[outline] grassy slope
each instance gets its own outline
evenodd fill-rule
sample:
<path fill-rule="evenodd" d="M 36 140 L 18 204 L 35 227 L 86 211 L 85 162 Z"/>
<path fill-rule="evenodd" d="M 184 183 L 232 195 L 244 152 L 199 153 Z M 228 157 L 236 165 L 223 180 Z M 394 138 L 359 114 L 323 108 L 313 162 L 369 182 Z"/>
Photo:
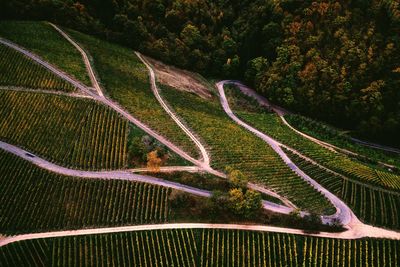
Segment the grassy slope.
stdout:
<path fill-rule="evenodd" d="M 185 121 L 207 144 L 211 153 L 212 165 L 219 170 L 223 170 L 229 166 L 240 170 L 248 176 L 250 180 L 262 183 L 274 189 L 287 197 L 301 208 L 321 213 L 326 212 L 332 212 L 333 208 L 330 204 L 322 195 L 315 191 L 305 182 L 288 168 L 274 151 L 263 141 L 234 123 L 223 111 L 217 99 L 209 100 L 205 100 L 191 94 L 164 87 L 162 93 L 165 98 L 173 108 Z"/>
<path fill-rule="evenodd" d="M 198 156 L 198 151 L 194 144 L 175 123 L 162 108 L 154 96 L 150 88 L 148 72 L 145 67 L 136 56 L 132 50 L 116 45 L 73 31 L 69 31 L 72 37 L 82 45 L 90 54 L 93 57 L 95 68 L 100 78 L 103 87 L 108 95 L 119 103 L 125 108 L 134 116 L 167 138 L 193 156 Z"/>
<path fill-rule="evenodd" d="M 0 21 L 0 36 L 10 40 L 19 45 L 35 53 L 47 61 L 56 66 L 65 72 L 73 76 L 80 81 L 87 85 L 91 85 L 90 80 L 80 53 L 70 43 L 48 24 L 44 22 L 18 21 Z"/>
<path fill-rule="evenodd" d="M 394 267 L 400 265 L 399 241 L 375 239 L 345 240 L 339 240 L 323 238 L 305 237 L 291 234 L 267 233 L 233 230 L 184 229 L 182 230 L 167 230 L 145 231 L 46 239 L 33 240 L 16 243 L 0 248 L 0 260 L 10 266 L 23 266 L 33 262 L 37 265 L 44 266 L 98 266 L 102 265 L 129 266 L 351 266 L 355 267 L 374 266 L 383 266 Z"/>
<path fill-rule="evenodd" d="M 397 190 L 400 189 L 400 177 L 394 174 L 373 168 L 365 164 L 351 159 L 344 155 L 332 152 L 297 134 L 285 125 L 275 113 L 267 113 L 255 112 L 247 109 L 248 103 L 241 103 L 242 109 L 236 109 L 235 113 L 242 119 L 256 128 L 264 132 L 283 143 L 297 150 L 321 164 L 333 170 L 360 181 L 373 184 L 379 186 Z M 226 90 L 227 97 L 233 102 L 243 94 L 238 94 L 238 89 L 236 89 Z"/>

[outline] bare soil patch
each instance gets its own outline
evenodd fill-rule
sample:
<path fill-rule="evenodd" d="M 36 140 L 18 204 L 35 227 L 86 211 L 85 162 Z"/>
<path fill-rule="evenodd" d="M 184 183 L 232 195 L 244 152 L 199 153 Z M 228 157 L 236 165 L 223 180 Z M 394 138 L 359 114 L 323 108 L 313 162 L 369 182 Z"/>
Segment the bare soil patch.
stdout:
<path fill-rule="evenodd" d="M 194 93 L 203 98 L 208 99 L 212 98 L 212 93 L 210 90 L 211 85 L 200 75 L 189 71 L 180 69 L 173 66 L 170 66 L 149 57 L 144 58 L 153 66 L 156 76 L 157 81 L 162 84 L 181 90 L 189 92 Z"/>

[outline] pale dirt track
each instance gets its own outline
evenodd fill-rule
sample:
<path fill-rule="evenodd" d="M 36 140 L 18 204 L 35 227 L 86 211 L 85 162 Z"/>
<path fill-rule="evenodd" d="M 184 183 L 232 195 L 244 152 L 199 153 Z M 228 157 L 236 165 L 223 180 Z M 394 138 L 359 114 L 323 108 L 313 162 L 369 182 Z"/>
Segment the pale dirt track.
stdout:
<path fill-rule="evenodd" d="M 128 170 L 126 171 L 88 171 L 71 169 L 60 166 L 43 159 L 32 153 L 13 145 L 0 141 L 0 148 L 44 169 L 61 175 L 91 179 L 123 180 L 148 183 L 182 191 L 191 194 L 202 197 L 211 197 L 212 192 L 205 190 L 166 180 L 146 175 L 140 175 Z M 276 213 L 288 214 L 294 210 L 293 208 L 277 204 L 269 201 L 263 200 L 263 208 Z M 184 167 L 178 166 L 176 167 L 164 167 L 169 171 L 181 171 L 191 167 Z M 195 171 L 193 168 L 191 171 Z"/>

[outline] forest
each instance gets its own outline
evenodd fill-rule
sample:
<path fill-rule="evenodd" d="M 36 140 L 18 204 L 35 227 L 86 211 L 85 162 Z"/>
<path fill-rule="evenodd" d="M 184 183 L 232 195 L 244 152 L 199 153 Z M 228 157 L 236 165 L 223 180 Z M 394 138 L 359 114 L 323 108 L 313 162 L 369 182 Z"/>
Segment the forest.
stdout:
<path fill-rule="evenodd" d="M 239 1 L 215 0 L 13 0 L 0 2 L 0 19 L 46 20 L 128 46 L 167 63 L 198 72 L 208 77 L 241 79 L 275 103 L 293 111 L 350 131 L 351 135 L 400 147 L 400 39 L 400 0 L 352 0 L 348 1 L 322 0 L 245 0 Z"/>

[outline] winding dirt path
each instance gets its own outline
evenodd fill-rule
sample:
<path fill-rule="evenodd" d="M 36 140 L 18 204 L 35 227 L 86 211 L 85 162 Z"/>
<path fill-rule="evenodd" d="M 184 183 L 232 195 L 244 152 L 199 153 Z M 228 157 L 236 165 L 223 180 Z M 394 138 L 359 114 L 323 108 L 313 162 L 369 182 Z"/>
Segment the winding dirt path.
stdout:
<path fill-rule="evenodd" d="M 211 197 L 212 192 L 205 190 L 166 180 L 146 175 L 139 175 L 129 170 L 125 171 L 88 171 L 71 169 L 60 166 L 43 159 L 32 153 L 13 145 L 0 141 L 0 148 L 46 170 L 63 175 L 68 176 L 79 177 L 89 179 L 125 180 L 130 181 L 142 182 L 157 185 L 182 191 L 202 197 Z M 269 201 L 263 200 L 262 203 L 264 209 L 278 213 L 288 214 L 294 210 L 294 208 L 277 204 Z M 165 171 L 186 171 L 189 167 L 193 171 L 203 171 L 200 169 L 194 169 L 197 167 L 177 166 L 165 167 Z"/>
<path fill-rule="evenodd" d="M 197 138 L 191 131 L 191 130 L 182 123 L 178 117 L 170 108 L 163 99 L 159 93 L 159 90 L 156 83 L 155 74 L 153 69 L 151 66 L 143 57 L 139 52 L 135 52 L 136 56 L 142 61 L 147 68 L 150 74 L 150 78 L 151 88 L 156 98 L 162 107 L 175 122 L 197 146 L 201 153 L 202 159 L 205 165 L 210 166 L 210 158 L 205 148 L 202 144 Z"/>
<path fill-rule="evenodd" d="M 134 117 L 128 112 L 118 105 L 118 104 L 104 96 L 105 97 L 100 96 L 95 93 L 90 89 L 81 83 L 42 59 L 38 56 L 22 48 L 8 40 L 0 38 L 0 43 L 1 43 L 23 54 L 49 70 L 61 78 L 65 80 L 70 83 L 90 97 L 95 100 L 111 108 L 120 114 L 124 117 L 129 121 L 134 124 L 166 146 L 171 150 L 183 158 L 187 160 L 209 172 L 220 177 L 225 175 L 213 169 L 208 165 L 203 162 L 193 158 L 184 151 L 168 140 L 164 137 L 154 131 L 149 127 Z"/>
<path fill-rule="evenodd" d="M 342 201 L 333 194 L 320 185 L 298 168 L 284 152 L 281 147 L 281 143 L 278 142 L 272 138 L 258 130 L 247 124 L 238 118 L 233 112 L 230 107 L 225 95 L 224 89 L 224 85 L 229 83 L 229 81 L 222 81 L 216 84 L 220 95 L 221 104 L 224 110 L 230 118 L 240 125 L 260 138 L 270 145 L 275 152 L 282 158 L 286 165 L 296 173 L 303 179 L 313 186 L 317 190 L 321 192 L 335 207 L 337 211 L 334 215 L 322 216 L 323 222 L 327 223 L 331 222 L 335 219 L 339 219 L 339 220 L 343 225 L 347 225 L 353 220 L 358 220 L 354 214 L 348 206 Z"/>
<path fill-rule="evenodd" d="M 146 225 L 124 226 L 120 227 L 98 228 L 77 230 L 61 231 L 48 232 L 17 235 L 0 239 L 0 247 L 13 243 L 26 240 L 75 236 L 102 234 L 106 234 L 126 232 L 157 230 L 182 229 L 215 229 L 238 230 L 243 230 L 265 232 L 284 233 L 317 237 L 343 239 L 357 239 L 367 237 L 392 239 L 400 240 L 400 234 L 395 235 L 390 231 L 380 232 L 378 236 L 374 230 L 366 228 L 361 231 L 348 231 L 337 233 L 326 232 L 314 233 L 306 233 L 302 230 L 297 229 L 260 225 L 227 224 L 194 223 L 172 223 L 170 224 L 154 224 Z"/>
<path fill-rule="evenodd" d="M 284 124 L 297 133 L 305 138 L 306 138 L 321 146 L 334 152 L 340 152 L 348 155 L 362 157 L 367 158 L 364 156 L 349 150 L 341 148 L 308 135 L 298 130 L 288 123 L 284 117 L 285 114 L 290 114 L 290 112 L 281 107 L 275 105 L 270 102 L 264 97 L 260 95 L 252 89 L 246 86 L 239 81 L 233 80 L 229 80 L 227 83 L 234 84 L 245 94 L 252 97 L 257 100 L 259 104 L 273 110 L 276 114 L 277 113 Z M 360 140 L 355 138 L 349 138 L 354 142 L 361 144 L 361 145 L 390 152 L 400 154 L 400 149 L 393 148 Z M 378 163 L 389 168 L 394 168 L 395 166 L 382 162 Z"/>
<path fill-rule="evenodd" d="M 104 97 L 104 95 L 100 86 L 97 80 L 94 70 L 93 70 L 88 57 L 87 53 L 66 33 L 57 26 L 52 23 L 49 22 L 49 26 L 50 25 L 58 32 L 69 42 L 79 51 L 82 56 L 84 63 L 90 78 L 92 84 L 94 88 L 99 96 Z"/>

